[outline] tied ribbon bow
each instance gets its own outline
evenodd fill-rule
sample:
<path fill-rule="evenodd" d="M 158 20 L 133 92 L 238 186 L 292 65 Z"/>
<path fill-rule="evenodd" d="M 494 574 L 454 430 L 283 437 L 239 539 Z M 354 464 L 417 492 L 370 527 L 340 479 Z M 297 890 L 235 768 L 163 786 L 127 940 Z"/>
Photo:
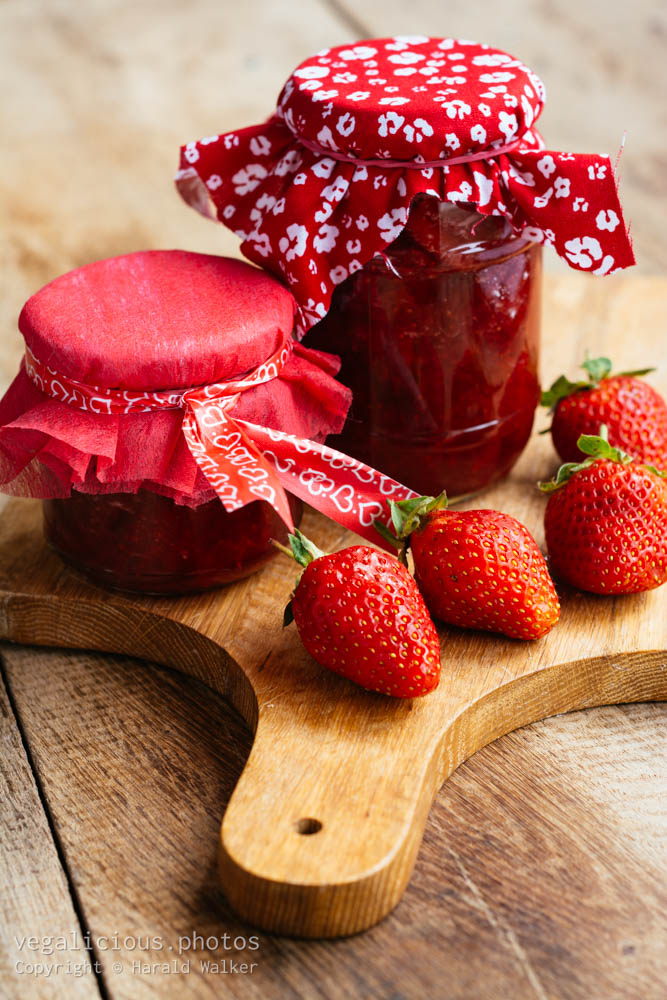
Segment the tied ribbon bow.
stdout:
<path fill-rule="evenodd" d="M 290 530 L 295 530 L 285 488 L 345 527 L 378 544 L 386 545 L 373 527 L 375 519 L 388 519 L 387 498 L 399 500 L 416 496 L 413 491 L 368 466 L 320 443 L 257 425 L 231 415 L 231 411 L 243 392 L 278 377 L 296 346 L 289 334 L 268 360 L 239 379 L 180 390 L 146 391 L 124 390 L 88 385 L 62 375 L 42 363 L 26 347 L 25 370 L 32 382 L 45 394 L 63 403 L 93 414 L 117 415 L 177 408 L 184 410 L 183 433 L 192 456 L 227 511 L 234 511 L 258 499 L 270 503 Z"/>

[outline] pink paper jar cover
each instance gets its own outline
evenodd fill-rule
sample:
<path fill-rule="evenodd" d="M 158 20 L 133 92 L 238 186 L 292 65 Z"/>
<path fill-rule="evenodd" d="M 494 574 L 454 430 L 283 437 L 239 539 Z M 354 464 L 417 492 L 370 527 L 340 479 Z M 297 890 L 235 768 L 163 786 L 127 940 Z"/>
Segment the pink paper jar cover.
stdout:
<path fill-rule="evenodd" d="M 0 404 L 0 490 L 15 495 L 49 498 L 68 497 L 72 489 L 86 493 L 135 493 L 142 487 L 194 507 L 217 495 L 184 435 L 183 395 L 190 389 L 231 383 L 239 390 L 234 401 L 228 394 L 222 401 L 230 417 L 317 442 L 342 428 L 351 393 L 334 379 L 339 363 L 333 356 L 306 349 L 292 341 L 295 305 L 292 295 L 271 276 L 243 262 L 183 251 L 148 251 L 90 264 L 54 280 L 25 304 L 18 323 L 28 349 L 19 373 Z M 255 382 L 248 388 L 237 382 L 255 371 Z M 276 354 L 274 369 L 265 365 Z"/>
<path fill-rule="evenodd" d="M 475 42 L 417 36 L 365 40 L 321 51 L 298 66 L 284 85 L 273 116 L 261 124 L 188 143 L 182 149 L 177 185 L 185 200 L 206 215 L 212 205 L 219 220 L 242 238 L 242 252 L 250 259 L 284 277 L 299 303 L 298 327 L 301 335 L 327 313 L 333 289 L 401 235 L 414 196 L 425 193 L 445 202 L 471 204 L 483 215 L 500 215 L 530 239 L 551 247 L 574 268 L 602 275 L 635 263 L 622 215 L 612 164 L 607 155 L 565 153 L 547 149 L 535 125 L 544 105 L 545 88 L 535 73 L 509 54 Z"/>

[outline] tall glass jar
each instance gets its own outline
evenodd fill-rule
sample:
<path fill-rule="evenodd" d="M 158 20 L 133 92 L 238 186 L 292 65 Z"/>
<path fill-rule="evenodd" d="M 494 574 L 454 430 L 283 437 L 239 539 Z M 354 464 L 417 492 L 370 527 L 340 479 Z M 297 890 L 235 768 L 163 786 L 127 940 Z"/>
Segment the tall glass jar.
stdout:
<path fill-rule="evenodd" d="M 540 315 L 541 248 L 514 232 L 504 217 L 479 215 L 473 206 L 444 203 L 425 194 L 413 200 L 406 228 L 382 256 L 375 257 L 336 288 L 328 315 L 307 334 L 306 345 L 341 355 L 340 380 L 353 390 L 353 403 L 342 433 L 329 439 L 329 444 L 375 467 L 422 494 L 435 495 L 445 488 L 452 499 L 470 495 L 506 475 L 529 439 L 539 395 L 538 366 Z"/>

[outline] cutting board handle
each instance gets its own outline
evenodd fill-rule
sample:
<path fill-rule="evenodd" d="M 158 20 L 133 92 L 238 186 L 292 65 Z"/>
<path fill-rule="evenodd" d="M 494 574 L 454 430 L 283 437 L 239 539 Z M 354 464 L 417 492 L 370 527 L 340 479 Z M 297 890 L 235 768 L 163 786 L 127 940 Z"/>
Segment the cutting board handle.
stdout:
<path fill-rule="evenodd" d="M 354 933 L 375 924 L 397 904 L 410 877 L 432 801 L 442 783 L 462 761 L 496 738 L 523 725 L 554 714 L 602 704 L 667 698 L 667 679 L 662 652 L 603 657 L 559 665 L 512 680 L 462 707 L 458 697 L 446 698 L 438 735 L 425 722 L 432 708 L 427 697 L 406 703 L 365 693 L 344 682 L 332 690 L 329 675 L 306 661 L 311 684 L 327 684 L 331 708 L 324 721 L 318 698 L 298 710 L 291 702 L 277 700 L 259 707 L 259 722 L 250 756 L 228 806 L 221 829 L 219 858 L 222 885 L 234 909 L 250 922 L 270 931 L 309 937 L 330 937 Z M 299 671 L 293 645 L 274 661 L 274 667 Z M 349 728 L 350 696 L 364 724 Z M 450 682 L 445 671 L 441 684 L 445 690 Z"/>

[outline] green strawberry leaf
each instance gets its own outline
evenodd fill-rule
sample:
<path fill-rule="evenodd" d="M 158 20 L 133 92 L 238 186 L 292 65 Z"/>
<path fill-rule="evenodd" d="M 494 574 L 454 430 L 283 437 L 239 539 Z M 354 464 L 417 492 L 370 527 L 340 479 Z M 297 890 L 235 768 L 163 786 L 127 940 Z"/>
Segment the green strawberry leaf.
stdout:
<path fill-rule="evenodd" d="M 620 449 L 613 447 L 608 440 L 608 431 L 605 424 L 601 424 L 599 435 L 580 435 L 577 441 L 577 447 L 586 455 L 596 458 L 602 458 L 623 464 L 628 464 L 634 460 L 629 454 Z"/>
<path fill-rule="evenodd" d="M 594 463 L 595 459 L 590 458 L 583 462 L 579 463 L 568 463 L 561 465 L 554 479 L 550 481 L 542 482 L 538 482 L 538 487 L 544 494 L 551 494 L 566 484 L 575 473 L 589 467 Z"/>
<path fill-rule="evenodd" d="M 656 468 L 655 466 L 646 464 L 645 467 L 647 470 L 661 478 L 667 478 L 667 471 L 662 471 Z"/>
<path fill-rule="evenodd" d="M 657 370 L 655 367 L 653 367 L 638 370 L 626 371 L 615 373 L 619 376 L 627 377 L 640 377 L 651 373 Z"/>
<path fill-rule="evenodd" d="M 289 541 L 291 549 L 291 553 L 296 562 L 305 568 L 312 562 L 323 555 L 324 553 L 308 539 L 296 528 L 294 534 L 290 534 Z"/>
<path fill-rule="evenodd" d="M 583 381 L 571 382 L 565 375 L 561 375 L 551 386 L 548 390 L 542 392 L 541 397 L 541 405 L 550 408 L 554 408 L 559 401 L 571 395 L 576 392 L 590 387 L 588 382 Z"/>
<path fill-rule="evenodd" d="M 447 508 L 447 493 L 443 491 L 438 497 L 424 496 L 418 496 L 402 501 L 389 501 L 392 522 L 398 538 L 402 540 L 407 539 L 420 525 L 423 518 L 433 510 Z"/>
<path fill-rule="evenodd" d="M 608 358 L 602 357 L 591 359 L 587 356 L 581 367 L 588 373 L 590 383 L 591 387 L 595 387 L 603 380 L 608 377 L 612 369 L 612 361 Z"/>
<path fill-rule="evenodd" d="M 612 361 L 606 357 L 591 358 L 587 356 L 581 367 L 585 370 L 588 376 L 588 381 L 570 381 L 565 375 L 561 375 L 541 396 L 541 405 L 553 410 L 559 401 L 577 392 L 594 389 L 598 387 L 601 381 L 609 377 L 612 371 Z M 620 376 L 639 377 L 648 374 L 656 369 L 646 368 L 641 370 L 627 371 L 616 373 Z"/>
<path fill-rule="evenodd" d="M 403 543 L 381 520 L 375 520 L 373 527 L 383 539 L 399 549 L 403 549 Z"/>
<path fill-rule="evenodd" d="M 272 545 L 284 554 L 296 561 L 298 565 L 304 568 L 316 559 L 325 554 L 297 529 L 293 533 L 288 536 L 289 546 L 284 545 L 272 538 L 271 541 Z"/>
<path fill-rule="evenodd" d="M 580 435 L 577 441 L 578 448 L 588 458 L 578 463 L 566 463 L 559 468 L 555 478 L 551 481 L 538 483 L 539 490 L 547 494 L 552 493 L 564 485 L 578 472 L 588 468 L 601 458 L 622 464 L 630 464 L 635 460 L 623 450 L 613 447 L 608 440 L 608 430 L 605 424 L 601 424 L 599 435 Z"/>

